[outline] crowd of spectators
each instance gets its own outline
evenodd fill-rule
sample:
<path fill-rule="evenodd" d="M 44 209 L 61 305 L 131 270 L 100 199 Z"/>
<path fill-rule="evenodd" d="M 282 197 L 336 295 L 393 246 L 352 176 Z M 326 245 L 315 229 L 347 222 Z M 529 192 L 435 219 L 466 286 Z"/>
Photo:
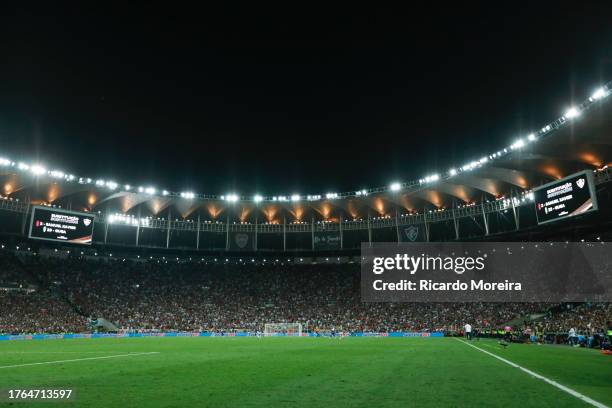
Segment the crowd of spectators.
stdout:
<path fill-rule="evenodd" d="M 466 322 L 483 329 L 497 328 L 529 314 L 544 313 L 550 305 L 534 303 L 363 303 L 360 296 L 359 265 L 352 264 L 314 265 L 248 264 L 240 265 L 197 262 L 169 263 L 156 261 L 92 259 L 85 257 L 49 257 L 29 255 L 17 257 L 8 251 L 0 252 L 0 307 L 0 333 L 83 332 L 93 330 L 88 324 L 88 318 L 104 318 L 122 330 L 207 331 L 263 330 L 265 323 L 290 322 L 301 323 L 306 330 L 374 331 L 379 332 L 404 331 L 459 331 Z M 546 318 L 545 323 L 550 330 L 567 330 L 570 326 L 605 325 L 610 319 L 611 305 L 592 305 L 588 309 L 584 306 Z"/>

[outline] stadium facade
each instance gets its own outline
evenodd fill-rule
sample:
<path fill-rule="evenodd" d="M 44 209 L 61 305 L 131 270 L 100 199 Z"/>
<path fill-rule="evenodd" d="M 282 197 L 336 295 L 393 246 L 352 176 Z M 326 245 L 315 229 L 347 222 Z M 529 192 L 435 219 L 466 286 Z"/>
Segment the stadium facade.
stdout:
<path fill-rule="evenodd" d="M 0 176 L 2 183 L 0 206 L 1 231 L 6 234 L 26 237 L 33 206 L 45 206 L 95 214 L 94 244 L 202 251 L 250 252 L 263 251 L 337 251 L 358 249 L 362 243 L 383 242 L 443 241 L 485 239 L 503 239 L 506 235 L 545 229 L 538 226 L 533 190 L 542 185 L 581 171 L 591 171 L 601 211 L 588 223 L 609 222 L 610 187 L 612 158 L 612 122 L 608 95 L 612 92 L 612 84 L 608 83 L 581 104 L 567 110 L 565 114 L 537 131 L 516 139 L 511 145 L 461 166 L 411 182 L 396 182 L 384 187 L 341 193 L 297 194 L 245 197 L 232 193 L 217 196 L 186 192 L 178 193 L 145 186 L 138 187 L 102 179 L 80 177 L 34 164 L 0 158 Z"/>

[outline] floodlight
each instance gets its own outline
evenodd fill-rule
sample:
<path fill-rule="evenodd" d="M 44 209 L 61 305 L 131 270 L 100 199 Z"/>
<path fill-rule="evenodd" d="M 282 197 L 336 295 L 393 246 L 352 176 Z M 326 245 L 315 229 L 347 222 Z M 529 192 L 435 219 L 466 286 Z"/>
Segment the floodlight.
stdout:
<path fill-rule="evenodd" d="M 599 88 L 592 94 L 591 99 L 594 100 L 598 100 L 608 95 L 607 94 L 605 88 L 601 87 L 602 88 Z"/>
<path fill-rule="evenodd" d="M 32 165 L 30 169 L 32 173 L 33 173 L 36 175 L 41 175 L 45 173 L 46 173 L 46 169 L 43 167 L 39 165 Z"/>
<path fill-rule="evenodd" d="M 525 143 L 523 139 L 519 139 L 509 147 L 511 147 L 511 149 L 519 149 L 523 147 Z"/>
<path fill-rule="evenodd" d="M 390 184 L 390 190 L 393 191 L 399 191 L 401 188 L 401 184 L 398 182 L 394 182 Z"/>
<path fill-rule="evenodd" d="M 566 112 L 564 116 L 568 119 L 572 119 L 579 116 L 580 115 L 580 111 L 575 107 L 570 107 Z"/>

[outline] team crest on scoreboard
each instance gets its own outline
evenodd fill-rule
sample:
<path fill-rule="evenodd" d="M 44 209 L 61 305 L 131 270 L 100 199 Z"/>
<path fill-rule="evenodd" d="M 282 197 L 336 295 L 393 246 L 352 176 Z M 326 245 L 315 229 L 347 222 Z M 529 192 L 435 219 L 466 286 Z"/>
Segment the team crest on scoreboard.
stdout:
<path fill-rule="evenodd" d="M 246 234 L 240 233 L 235 235 L 235 242 L 238 247 L 238 248 L 243 249 L 247 246 L 249 240 L 249 236 Z"/>
<path fill-rule="evenodd" d="M 415 226 L 410 226 L 406 228 L 405 227 L 404 232 L 406 237 L 409 241 L 413 242 L 417 240 L 419 232 L 419 228 Z"/>

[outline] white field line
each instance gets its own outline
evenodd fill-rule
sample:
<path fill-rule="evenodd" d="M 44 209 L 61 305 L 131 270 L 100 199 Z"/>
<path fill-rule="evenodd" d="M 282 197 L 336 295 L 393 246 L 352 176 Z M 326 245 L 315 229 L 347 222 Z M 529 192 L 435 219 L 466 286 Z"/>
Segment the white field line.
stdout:
<path fill-rule="evenodd" d="M 102 354 L 115 353 L 118 351 L 76 351 L 72 350 L 70 351 L 8 351 L 0 352 L 0 355 L 5 355 L 26 354 L 83 354 Z"/>
<path fill-rule="evenodd" d="M 508 360 L 488 351 L 460 339 L 456 338 L 455 339 L 469 346 L 493 357 L 532 376 L 545 382 L 577 398 L 597 408 L 609 408 L 608 406 L 592 399 L 574 390 L 555 381 L 534 372 Z"/>
<path fill-rule="evenodd" d="M 146 355 L 159 354 L 159 352 L 143 352 L 141 353 L 136 353 L 122 354 L 107 356 L 90 357 L 84 358 L 61 360 L 29 363 L 0 366 L 0 369 L 13 368 L 42 365 L 57 364 L 75 362 L 95 360 L 116 358 L 125 357 L 142 356 Z"/>

